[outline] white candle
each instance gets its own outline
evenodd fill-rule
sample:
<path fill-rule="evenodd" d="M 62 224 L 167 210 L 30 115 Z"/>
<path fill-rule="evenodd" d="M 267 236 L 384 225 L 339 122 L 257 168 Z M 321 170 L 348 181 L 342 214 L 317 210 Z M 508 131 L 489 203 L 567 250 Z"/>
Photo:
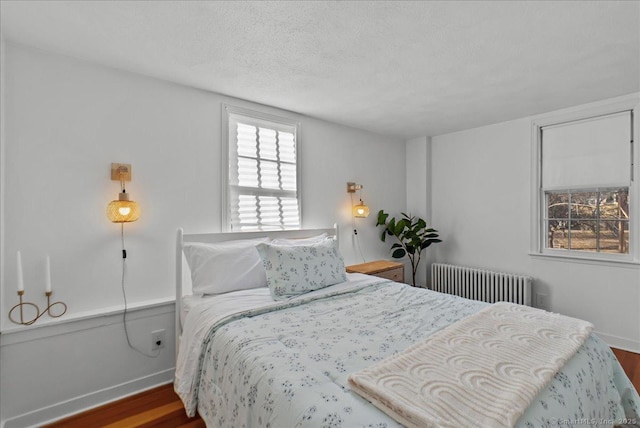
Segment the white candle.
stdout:
<path fill-rule="evenodd" d="M 24 286 L 23 273 L 22 266 L 21 255 L 20 251 L 17 251 L 17 287 L 18 291 L 24 291 Z"/>
<path fill-rule="evenodd" d="M 51 284 L 51 273 L 50 258 L 48 254 L 46 257 L 46 287 L 45 291 L 49 293 L 50 292 L 52 291 Z"/>

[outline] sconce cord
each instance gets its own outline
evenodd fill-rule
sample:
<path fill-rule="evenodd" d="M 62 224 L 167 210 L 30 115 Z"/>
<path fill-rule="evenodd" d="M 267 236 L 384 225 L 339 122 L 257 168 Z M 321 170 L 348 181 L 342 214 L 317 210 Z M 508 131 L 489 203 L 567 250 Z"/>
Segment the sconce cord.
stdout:
<path fill-rule="evenodd" d="M 360 255 L 363 261 L 363 263 L 367 263 L 363 255 L 362 250 L 360 244 L 358 233 L 355 224 L 355 218 L 352 211 L 351 215 L 351 219 L 354 236 L 356 241 L 356 245 L 358 249 Z M 351 201 L 351 205 L 353 208 L 353 193 L 350 193 Z"/>
<path fill-rule="evenodd" d="M 124 329 L 127 342 L 128 346 L 132 349 L 144 356 L 151 358 L 156 358 L 160 355 L 160 350 L 155 354 L 148 354 L 144 352 L 133 346 L 130 340 L 128 331 L 126 318 L 127 312 L 127 301 L 125 285 L 126 264 L 126 260 L 127 254 L 125 249 L 124 230 L 124 223 L 121 223 L 121 233 L 122 255 L 122 270 L 121 285 L 124 303 L 123 320 Z"/>

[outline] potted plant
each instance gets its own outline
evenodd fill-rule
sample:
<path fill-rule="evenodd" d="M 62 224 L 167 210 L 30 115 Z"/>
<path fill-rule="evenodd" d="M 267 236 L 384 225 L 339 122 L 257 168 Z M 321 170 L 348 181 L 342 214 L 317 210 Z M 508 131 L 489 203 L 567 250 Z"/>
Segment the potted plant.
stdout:
<path fill-rule="evenodd" d="M 388 219 L 389 215 L 381 209 L 378 213 L 376 226 L 382 226 L 384 229 L 380 238 L 384 243 L 387 235 L 395 237 L 399 241 L 391 246 L 391 254 L 393 258 L 403 258 L 405 255 L 409 257 L 412 271 L 412 285 L 416 286 L 416 273 L 421 259 L 422 251 L 432 244 L 442 242 L 439 238 L 437 230 L 427 227 L 426 222 L 421 218 L 403 213 L 401 218 L 396 221 L 395 217 Z"/>

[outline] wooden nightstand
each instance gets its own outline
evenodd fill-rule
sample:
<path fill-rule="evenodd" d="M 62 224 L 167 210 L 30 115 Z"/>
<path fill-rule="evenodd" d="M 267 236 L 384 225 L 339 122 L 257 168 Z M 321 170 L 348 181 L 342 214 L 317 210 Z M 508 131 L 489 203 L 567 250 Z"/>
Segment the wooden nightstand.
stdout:
<path fill-rule="evenodd" d="M 356 265 L 347 266 L 346 271 L 350 273 L 361 273 L 376 276 L 382 278 L 389 279 L 398 282 L 404 282 L 404 263 L 382 260 L 378 260 L 370 262 Z"/>

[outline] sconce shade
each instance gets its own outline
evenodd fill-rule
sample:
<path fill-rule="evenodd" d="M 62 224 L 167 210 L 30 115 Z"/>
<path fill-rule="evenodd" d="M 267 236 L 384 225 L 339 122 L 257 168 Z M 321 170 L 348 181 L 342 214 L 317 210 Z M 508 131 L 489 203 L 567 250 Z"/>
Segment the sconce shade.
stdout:
<path fill-rule="evenodd" d="M 354 217 L 359 218 L 367 218 L 370 212 L 369 207 L 360 200 L 359 204 L 353 206 L 353 213 Z"/>
<path fill-rule="evenodd" d="M 124 191 L 119 194 L 119 199 L 110 202 L 107 208 L 107 216 L 110 221 L 116 223 L 134 222 L 134 221 L 138 220 L 140 213 L 139 205 L 134 201 L 129 201 L 129 195 Z"/>

